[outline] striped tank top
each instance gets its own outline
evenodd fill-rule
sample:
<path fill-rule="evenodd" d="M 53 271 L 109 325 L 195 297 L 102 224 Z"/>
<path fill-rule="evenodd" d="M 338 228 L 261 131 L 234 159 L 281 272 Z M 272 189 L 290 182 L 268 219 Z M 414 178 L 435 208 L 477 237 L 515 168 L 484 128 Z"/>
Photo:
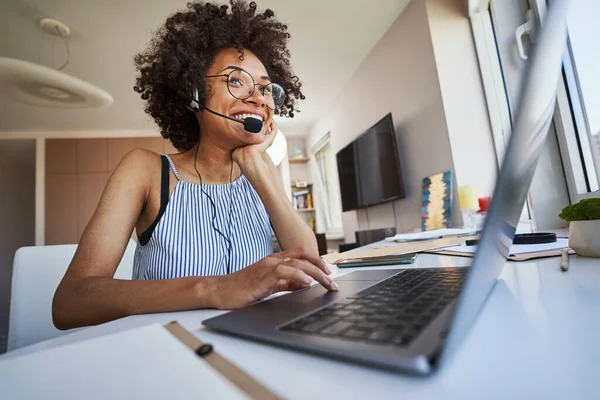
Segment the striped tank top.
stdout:
<path fill-rule="evenodd" d="M 272 234 L 269 216 L 255 189 L 243 174 L 231 184 L 202 185 L 181 181 L 172 160 L 166 155 L 162 155 L 162 161 L 160 210 L 156 219 L 150 227 L 139 236 L 134 258 L 133 279 L 166 279 L 191 276 L 206 276 L 223 275 L 227 273 L 228 259 L 230 272 L 236 272 L 273 253 Z M 169 199 L 169 166 L 178 181 Z M 225 237 L 231 241 L 231 250 L 229 244 Z M 209 195 L 215 206 L 210 203 Z M 222 232 L 222 237 L 216 230 Z"/>

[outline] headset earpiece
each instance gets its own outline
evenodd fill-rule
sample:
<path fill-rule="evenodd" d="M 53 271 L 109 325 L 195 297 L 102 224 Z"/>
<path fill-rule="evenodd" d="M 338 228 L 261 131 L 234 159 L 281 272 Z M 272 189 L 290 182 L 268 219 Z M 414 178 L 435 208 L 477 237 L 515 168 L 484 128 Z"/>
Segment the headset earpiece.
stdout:
<path fill-rule="evenodd" d="M 192 96 L 192 100 L 191 100 L 189 105 L 194 111 L 199 112 L 200 112 L 200 106 L 198 100 L 198 92 L 197 88 L 195 88 Z"/>

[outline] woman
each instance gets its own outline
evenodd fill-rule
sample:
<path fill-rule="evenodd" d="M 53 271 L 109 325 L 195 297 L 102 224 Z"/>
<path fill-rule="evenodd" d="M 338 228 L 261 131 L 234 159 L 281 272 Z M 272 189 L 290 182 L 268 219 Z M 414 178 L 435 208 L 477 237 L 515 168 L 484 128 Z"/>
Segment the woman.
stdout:
<path fill-rule="evenodd" d="M 60 329 L 96 324 L 135 314 L 206 308 L 231 309 L 243 307 L 275 292 L 305 288 L 315 279 L 329 290 L 337 290 L 337 286 L 328 275 L 330 271 L 317 254 L 315 236 L 290 205 L 274 164 L 265 151 L 271 144 L 277 130 L 273 121 L 274 113 L 292 117 L 296 100 L 303 97 L 298 81 L 290 69 L 286 27 L 274 19 L 272 10 L 256 13 L 256 4 L 233 0 L 230 7 L 204 3 L 190 3 L 187 10 L 172 15 L 158 32 L 146 51 L 135 57 L 138 73 L 135 89 L 146 102 L 146 110 L 180 153 L 169 156 L 160 156 L 146 150 L 134 150 L 125 156 L 109 180 L 98 206 L 81 239 L 75 256 L 55 294 L 52 308 L 54 323 Z M 130 281 L 112 279 L 134 228 L 139 238 L 134 261 L 134 279 Z M 284 252 L 272 254 L 271 225 Z"/>

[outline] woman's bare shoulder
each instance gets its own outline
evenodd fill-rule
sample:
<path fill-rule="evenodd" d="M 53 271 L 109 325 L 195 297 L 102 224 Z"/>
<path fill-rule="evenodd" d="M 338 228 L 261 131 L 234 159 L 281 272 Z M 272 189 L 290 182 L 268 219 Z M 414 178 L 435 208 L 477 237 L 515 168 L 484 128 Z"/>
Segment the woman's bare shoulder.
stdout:
<path fill-rule="evenodd" d="M 115 171 L 115 173 L 125 173 L 139 180 L 144 180 L 152 177 L 156 175 L 156 171 L 160 171 L 161 165 L 161 156 L 156 153 L 145 149 L 138 148 L 130 151 L 123 157 Z"/>
<path fill-rule="evenodd" d="M 121 162 L 134 163 L 140 165 L 148 166 L 160 164 L 161 156 L 158 154 L 152 151 L 140 148 L 135 148 L 137 149 L 130 150 L 123 158 Z"/>

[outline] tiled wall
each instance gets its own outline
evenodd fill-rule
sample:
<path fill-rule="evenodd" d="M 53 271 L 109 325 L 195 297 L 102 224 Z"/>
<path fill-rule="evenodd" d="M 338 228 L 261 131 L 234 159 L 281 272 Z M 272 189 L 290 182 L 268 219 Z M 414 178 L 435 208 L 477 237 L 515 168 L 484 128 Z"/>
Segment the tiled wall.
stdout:
<path fill-rule="evenodd" d="M 160 154 L 177 152 L 168 140 L 160 138 L 107 138 L 105 139 L 50 139 L 46 141 L 46 178 L 45 241 L 47 245 L 77 243 L 95 210 L 104 188 L 110 176 L 124 155 L 134 148 L 144 148 Z"/>

